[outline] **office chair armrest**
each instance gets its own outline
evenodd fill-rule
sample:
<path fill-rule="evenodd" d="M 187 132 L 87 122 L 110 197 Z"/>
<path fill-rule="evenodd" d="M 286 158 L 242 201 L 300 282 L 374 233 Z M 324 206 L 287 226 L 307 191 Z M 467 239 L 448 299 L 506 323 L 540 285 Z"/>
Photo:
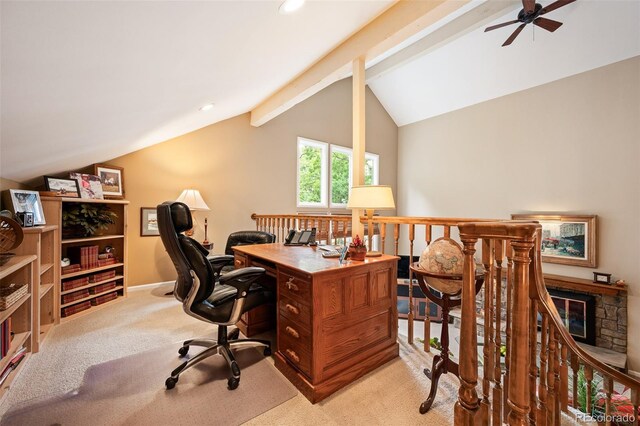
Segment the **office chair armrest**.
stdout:
<path fill-rule="evenodd" d="M 233 265 L 234 261 L 234 256 L 228 255 L 211 255 L 206 257 L 213 269 L 216 276 L 219 276 L 221 271 L 223 267 L 229 265 Z"/>
<path fill-rule="evenodd" d="M 265 269 L 258 267 L 247 267 L 239 269 L 227 273 L 221 276 L 219 280 L 220 284 L 236 287 L 238 291 L 236 298 L 237 299 L 245 297 L 249 289 L 254 282 L 265 274 Z"/>

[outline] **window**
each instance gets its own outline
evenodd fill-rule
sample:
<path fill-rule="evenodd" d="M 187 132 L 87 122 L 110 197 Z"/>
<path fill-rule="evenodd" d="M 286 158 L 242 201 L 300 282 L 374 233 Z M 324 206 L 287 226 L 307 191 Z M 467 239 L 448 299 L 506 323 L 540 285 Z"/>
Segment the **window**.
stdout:
<path fill-rule="evenodd" d="M 342 208 L 346 207 L 351 186 L 353 171 L 352 149 L 299 137 L 298 142 L 297 207 L 323 207 Z M 364 177 L 365 185 L 377 185 L 379 181 L 379 154 L 365 153 Z"/>
<path fill-rule="evenodd" d="M 298 195 L 297 206 L 320 207 L 327 207 L 327 156 L 328 144 L 303 138 L 298 138 L 298 172 L 297 191 Z"/>

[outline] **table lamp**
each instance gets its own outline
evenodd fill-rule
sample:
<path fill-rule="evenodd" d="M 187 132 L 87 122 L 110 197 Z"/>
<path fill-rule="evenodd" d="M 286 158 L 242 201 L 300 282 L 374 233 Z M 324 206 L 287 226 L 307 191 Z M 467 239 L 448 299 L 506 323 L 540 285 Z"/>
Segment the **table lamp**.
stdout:
<path fill-rule="evenodd" d="M 372 220 L 374 210 L 390 210 L 395 209 L 395 205 L 392 192 L 391 187 L 382 185 L 364 185 L 362 186 L 353 186 L 350 191 L 349 198 L 347 205 L 347 209 L 362 209 L 366 210 L 367 218 L 368 222 L 367 227 L 369 235 L 368 242 L 368 246 L 369 252 L 371 252 L 373 235 Z"/>
<path fill-rule="evenodd" d="M 176 201 L 185 203 L 191 211 L 209 211 L 210 209 L 206 203 L 203 199 L 199 191 L 195 189 L 185 189 L 180 195 Z M 194 214 L 192 215 L 194 224 L 192 228 L 184 233 L 185 235 L 192 236 L 194 233 L 194 228 L 196 227 L 197 221 Z M 207 236 L 205 234 L 205 239 L 204 243 L 210 244 L 207 240 Z"/>

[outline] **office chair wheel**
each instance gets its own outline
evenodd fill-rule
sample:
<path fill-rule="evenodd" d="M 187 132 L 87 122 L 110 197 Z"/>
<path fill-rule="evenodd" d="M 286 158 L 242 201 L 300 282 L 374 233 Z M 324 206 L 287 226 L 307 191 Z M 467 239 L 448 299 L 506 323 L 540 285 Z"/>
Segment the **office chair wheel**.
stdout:
<path fill-rule="evenodd" d="M 178 381 L 178 377 L 174 378 L 172 377 L 166 378 L 165 385 L 167 389 L 168 390 L 173 389 Z"/>
<path fill-rule="evenodd" d="M 233 377 L 228 379 L 228 389 L 231 390 L 235 390 L 239 385 L 240 379 L 238 378 L 233 378 Z"/>
<path fill-rule="evenodd" d="M 265 357 L 267 356 L 271 356 L 272 352 L 270 347 L 265 347 L 264 351 L 263 352 L 263 353 Z"/>
<path fill-rule="evenodd" d="M 239 336 L 240 331 L 237 327 L 236 329 L 229 333 L 228 338 L 229 341 L 236 340 L 240 337 Z"/>
<path fill-rule="evenodd" d="M 181 347 L 178 351 L 179 355 L 182 356 L 186 356 L 189 350 L 189 345 L 188 345 Z"/>

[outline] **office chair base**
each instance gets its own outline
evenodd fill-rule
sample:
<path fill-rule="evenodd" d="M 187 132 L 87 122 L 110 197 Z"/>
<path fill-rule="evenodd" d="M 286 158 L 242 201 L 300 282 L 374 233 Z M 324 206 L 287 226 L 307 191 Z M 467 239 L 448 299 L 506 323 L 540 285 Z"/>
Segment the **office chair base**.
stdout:
<path fill-rule="evenodd" d="M 238 340 L 240 330 L 236 329 L 227 334 L 227 326 L 218 326 L 218 340 L 206 339 L 194 339 L 185 341 L 182 347 L 178 350 L 179 356 L 186 356 L 189 350 L 191 345 L 202 346 L 207 348 L 192 358 L 184 362 L 171 372 L 171 376 L 165 380 L 165 385 L 168 390 L 173 389 L 177 383 L 182 372 L 212 355 L 220 354 L 224 357 L 228 364 L 232 374 L 227 383 L 229 390 L 235 390 L 239 385 L 241 373 L 231 349 L 237 348 L 263 346 L 265 347 L 263 352 L 264 356 L 271 356 L 271 341 L 256 339 L 244 339 Z"/>

